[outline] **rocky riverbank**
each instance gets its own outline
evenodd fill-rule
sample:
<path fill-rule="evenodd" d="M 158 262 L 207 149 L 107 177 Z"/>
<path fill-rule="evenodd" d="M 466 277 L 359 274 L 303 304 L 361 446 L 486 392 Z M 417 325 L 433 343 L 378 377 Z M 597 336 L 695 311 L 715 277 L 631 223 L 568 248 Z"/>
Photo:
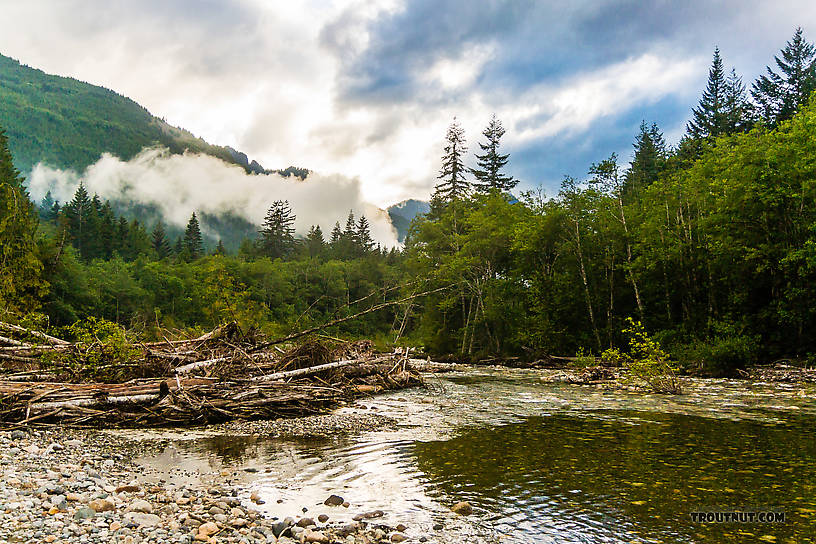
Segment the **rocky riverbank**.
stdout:
<path fill-rule="evenodd" d="M 351 523 L 335 522 L 324 514 L 313 520 L 305 507 L 301 517 L 282 520 L 264 517 L 255 507 L 259 497 L 241 500 L 233 473 L 226 471 L 179 482 L 161 481 L 149 484 L 144 477 L 145 468 L 134 463 L 134 454 L 151 443 L 132 442 L 118 434 L 55 429 L 0 431 L 0 542 L 94 543 L 105 542 L 130 544 L 151 543 L 239 542 L 244 543 L 349 543 L 400 542 L 407 539 L 404 526 L 391 527 L 377 522 L 383 512 L 358 512 Z M 302 434 L 317 421 L 272 424 L 256 429 L 266 434 Z M 336 433 L 373 422 L 376 416 L 366 416 L 358 420 L 335 421 Z M 346 514 L 355 507 L 344 499 L 333 498 L 337 508 Z"/>

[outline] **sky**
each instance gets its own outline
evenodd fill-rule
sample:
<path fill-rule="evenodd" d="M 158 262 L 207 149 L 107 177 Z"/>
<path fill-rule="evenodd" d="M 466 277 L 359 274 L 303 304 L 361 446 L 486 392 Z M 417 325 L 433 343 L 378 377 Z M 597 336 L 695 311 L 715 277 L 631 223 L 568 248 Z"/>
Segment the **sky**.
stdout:
<path fill-rule="evenodd" d="M 367 200 L 382 207 L 407 198 L 427 198 L 437 180 L 446 129 L 455 116 L 463 126 L 471 151 L 465 163 L 475 167 L 473 155 L 484 127 L 494 112 L 507 128 L 502 150 L 511 154 L 508 172 L 520 180 L 519 190 L 541 187 L 552 196 L 564 175 L 584 177 L 590 165 L 616 152 L 627 163 L 640 121 L 657 122 L 671 144 L 677 142 L 705 84 L 714 46 L 719 46 L 727 69 L 733 66 L 749 86 L 800 25 L 811 42 L 816 38 L 816 3 L 811 0 L 651 1 L 414 0 L 261 1 L 255 0 L 0 0 L 0 52 L 31 66 L 108 87 L 141 103 L 154 114 L 215 144 L 233 146 L 270 169 L 298 165 L 325 175 L 353 179 Z"/>

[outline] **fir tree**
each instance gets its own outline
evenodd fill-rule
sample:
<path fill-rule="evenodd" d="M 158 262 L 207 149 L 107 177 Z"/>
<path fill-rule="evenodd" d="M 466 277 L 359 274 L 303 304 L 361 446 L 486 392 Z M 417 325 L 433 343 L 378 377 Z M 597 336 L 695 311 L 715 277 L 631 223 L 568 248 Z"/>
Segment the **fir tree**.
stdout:
<path fill-rule="evenodd" d="M 639 129 L 639 133 L 634 143 L 634 155 L 631 165 L 624 178 L 623 193 L 627 196 L 638 195 L 640 191 L 655 182 L 665 165 L 667 153 L 665 141 L 661 132 L 654 122 L 650 127 L 643 120 Z"/>
<path fill-rule="evenodd" d="M 330 242 L 329 242 L 332 246 L 336 246 L 342 238 L 343 233 L 340 224 L 338 220 L 333 228 L 331 233 Z"/>
<path fill-rule="evenodd" d="M 183 249 L 188 259 L 193 260 L 200 258 L 203 254 L 203 243 L 199 224 L 195 212 L 193 212 L 185 230 L 183 245 Z"/>
<path fill-rule="evenodd" d="M 325 248 L 325 242 L 321 228 L 319 225 L 313 225 L 310 229 L 306 237 L 306 242 L 305 247 L 309 256 L 316 257 L 322 254 Z"/>
<path fill-rule="evenodd" d="M 159 259 L 163 259 L 171 254 L 171 249 L 166 234 L 165 228 L 161 220 L 154 227 L 151 236 L 151 246 Z"/>
<path fill-rule="evenodd" d="M 448 129 L 446 137 L 446 143 L 442 160 L 442 167 L 438 176 L 441 181 L 435 186 L 434 201 L 451 202 L 463 198 L 469 192 L 469 184 L 465 179 L 466 170 L 463 163 L 463 158 L 467 150 L 463 130 L 454 117 L 453 122 Z"/>
<path fill-rule="evenodd" d="M 813 44 L 806 41 L 800 26 L 791 40 L 786 43 L 779 56 L 773 57 L 780 72 L 774 71 L 770 66 L 766 67 L 767 75 L 761 75 L 752 86 L 751 93 L 759 114 L 766 123 L 773 126 L 793 116 L 803 104 L 805 104 L 816 87 L 816 49 Z"/>
<path fill-rule="evenodd" d="M 111 259 L 114 249 L 114 241 L 116 233 L 115 216 L 109 201 L 106 201 L 102 206 L 99 217 L 99 226 L 98 230 L 99 236 L 99 241 L 100 257 L 104 259 Z"/>
<path fill-rule="evenodd" d="M 296 218 L 290 208 L 288 201 L 279 200 L 274 202 L 267 212 L 260 234 L 261 235 L 260 244 L 263 254 L 274 259 L 288 256 L 294 248 L 295 244 L 293 224 Z"/>
<path fill-rule="evenodd" d="M 55 206 L 57 203 L 53 198 L 51 191 L 49 190 L 40 202 L 38 208 L 38 212 L 41 219 L 45 221 L 51 221 L 56 217 L 52 215 Z"/>
<path fill-rule="evenodd" d="M 220 238 L 214 252 L 214 255 L 219 256 L 225 256 L 226 254 L 226 250 L 222 240 Z"/>
<path fill-rule="evenodd" d="M 4 131 L 0 128 L 0 310 L 13 311 L 29 311 L 38 307 L 38 300 L 47 286 L 41 277 L 42 265 L 35 252 L 34 233 L 37 226 L 34 208 L 23 185 L 23 178 L 14 166 L 12 156 L 8 148 L 8 141 Z"/>
<path fill-rule="evenodd" d="M 741 77 L 737 73 L 733 67 L 725 83 L 723 127 L 724 132 L 730 134 L 742 132 L 747 132 L 751 127 L 753 123 L 753 116 L 752 109 L 747 99 L 746 89 Z"/>
<path fill-rule="evenodd" d="M 687 132 L 689 136 L 696 139 L 709 138 L 715 138 L 724 132 L 724 113 L 726 86 L 726 81 L 719 49 L 715 48 L 712 64 L 709 71 L 708 82 L 698 105 L 693 111 L 693 116 L 687 125 Z"/>
<path fill-rule="evenodd" d="M 366 254 L 370 252 L 374 246 L 374 242 L 370 232 L 370 226 L 368 221 L 364 215 L 361 215 L 360 219 L 358 220 L 355 235 L 357 244 L 362 253 Z"/>
<path fill-rule="evenodd" d="M 482 192 L 488 192 L 492 190 L 507 191 L 511 190 L 519 182 L 510 176 L 506 175 L 500 171 L 508 163 L 509 154 L 502 154 L 498 152 L 501 138 L 505 134 L 505 130 L 494 114 L 482 134 L 487 138 L 487 143 L 478 143 L 483 153 L 482 155 L 476 154 L 478 168 L 469 169 L 476 179 L 473 183 L 474 188 Z"/>
<path fill-rule="evenodd" d="M 93 249 L 93 242 L 95 235 L 94 231 L 96 210 L 92 200 L 85 188 L 83 183 L 80 183 L 71 201 L 63 207 L 63 213 L 67 223 L 68 232 L 72 240 L 74 245 L 82 257 L 86 259 L 91 258 Z"/>

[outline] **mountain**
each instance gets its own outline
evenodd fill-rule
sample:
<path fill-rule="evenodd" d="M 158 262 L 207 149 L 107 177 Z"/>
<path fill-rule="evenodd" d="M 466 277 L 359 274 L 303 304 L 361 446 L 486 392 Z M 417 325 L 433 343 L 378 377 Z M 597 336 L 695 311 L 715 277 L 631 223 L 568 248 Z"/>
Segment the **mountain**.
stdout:
<path fill-rule="evenodd" d="M 419 215 L 428 213 L 430 210 L 430 205 L 428 202 L 414 199 L 408 199 L 386 208 L 393 225 L 397 231 L 399 241 L 404 242 L 411 224 L 414 218 Z"/>
<path fill-rule="evenodd" d="M 132 158 L 145 147 L 156 145 L 166 146 L 172 153 L 181 153 L 186 150 L 215 156 L 227 162 L 241 165 L 249 172 L 268 172 L 255 161 L 249 162 L 246 155 L 230 148 L 212 145 L 183 129 L 175 127 L 156 117 L 138 103 L 111 90 L 69 78 L 47 74 L 40 70 L 26 66 L 11 58 L 0 55 L 0 127 L 6 130 L 16 167 L 26 174 L 39 162 L 62 169 L 70 168 L 80 172 L 97 161 L 104 151 L 126 160 Z M 299 176 L 308 170 L 295 169 L 289 173 Z"/>

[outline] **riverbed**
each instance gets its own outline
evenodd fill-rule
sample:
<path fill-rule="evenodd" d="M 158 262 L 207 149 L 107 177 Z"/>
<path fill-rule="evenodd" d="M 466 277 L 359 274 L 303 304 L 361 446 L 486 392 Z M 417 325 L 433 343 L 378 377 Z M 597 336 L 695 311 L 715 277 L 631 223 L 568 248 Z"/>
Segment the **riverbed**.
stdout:
<path fill-rule="evenodd" d="M 228 429 L 147 433 L 143 436 L 169 440 L 161 450 L 135 459 L 155 482 L 201 478 L 208 474 L 229 475 L 244 504 L 275 518 L 327 515 L 340 522 L 362 512 L 383 510 L 379 523 L 407 526 L 403 533 L 415 542 L 477 542 L 808 542 L 816 535 L 816 391 L 813 384 L 778 384 L 728 380 L 685 379 L 683 395 L 671 396 L 548 382 L 551 371 L 469 368 L 455 373 L 426 375 L 427 386 L 360 400 L 337 411 L 336 417 L 373 417 L 370 424 L 344 432 L 323 433 L 319 423 L 286 436 L 269 436 L 251 427 L 244 434 Z M 785 523 L 694 523 L 690 516 L 693 511 L 784 511 Z M 474 509 L 469 517 L 451 513 L 451 505 L 466 500 Z M 349 507 L 323 505 L 329 494 L 342 495 Z"/>

